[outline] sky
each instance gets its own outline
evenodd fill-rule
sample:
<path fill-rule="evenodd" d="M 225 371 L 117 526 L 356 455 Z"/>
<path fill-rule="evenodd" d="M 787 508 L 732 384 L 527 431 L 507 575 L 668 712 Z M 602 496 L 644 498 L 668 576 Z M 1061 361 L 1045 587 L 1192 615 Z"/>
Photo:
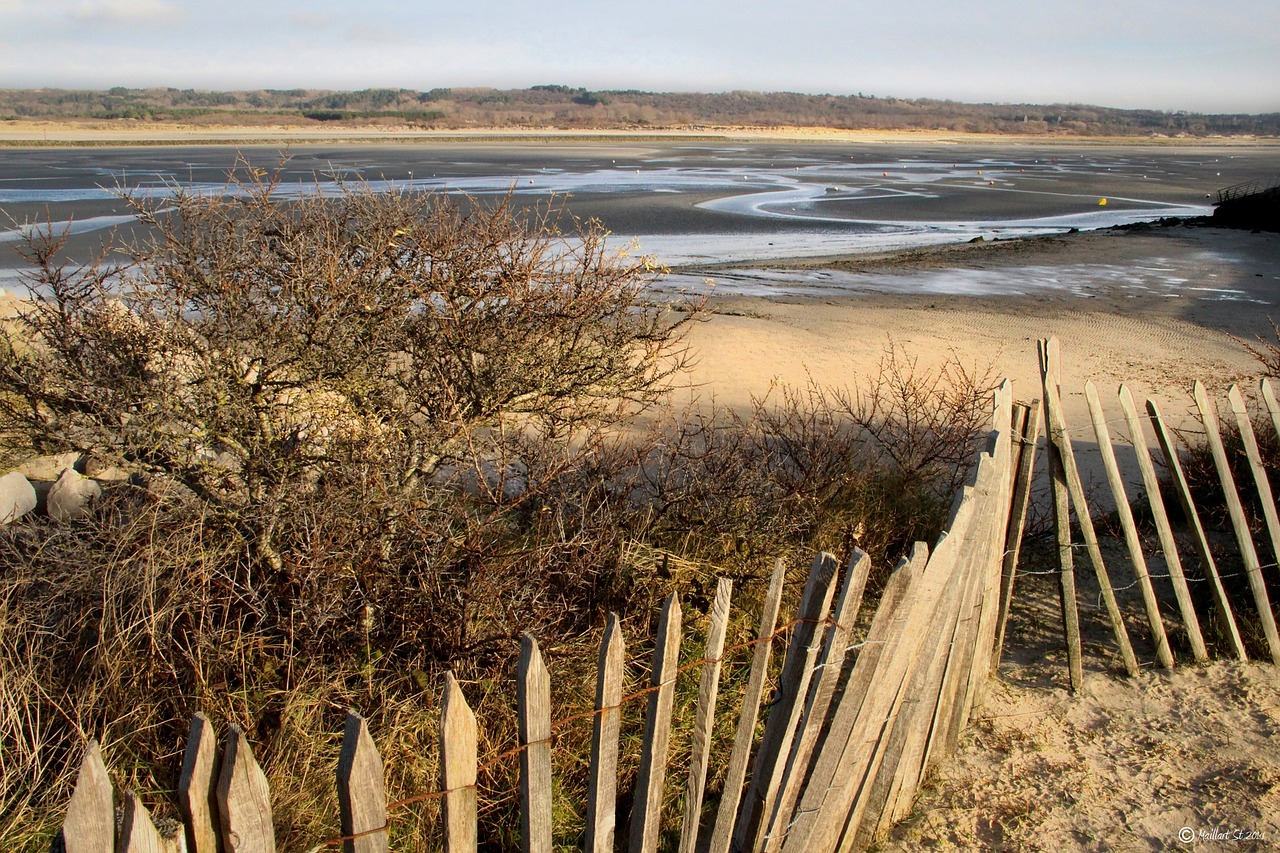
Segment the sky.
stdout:
<path fill-rule="evenodd" d="M 833 0 L 559 0 L 553 3 L 471 0 L 450 2 L 291 0 L 0 0 L 0 88 L 88 88 L 168 86 L 197 89 L 523 87 L 540 84 L 659 91 L 784 91 L 1004 103 L 1070 103 L 1215 113 L 1280 111 L 1280 3 L 1275 0 L 1060 0 L 1054 4 L 1027 0 L 882 0 L 876 3 Z"/>

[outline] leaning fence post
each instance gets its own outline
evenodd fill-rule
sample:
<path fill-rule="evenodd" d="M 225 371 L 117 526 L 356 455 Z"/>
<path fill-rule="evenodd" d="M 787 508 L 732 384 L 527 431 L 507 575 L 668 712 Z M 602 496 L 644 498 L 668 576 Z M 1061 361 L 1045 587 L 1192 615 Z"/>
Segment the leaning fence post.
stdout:
<path fill-rule="evenodd" d="M 1077 519 L 1111 624 L 1126 672 L 1131 676 L 1139 675 L 1139 667 L 1104 562 L 1075 460 L 1070 437 L 1066 427 L 1059 391 L 1055 382 L 1045 384 L 1046 412 L 1049 417 L 1049 434 L 1053 443 L 1058 447 L 1071 503 L 1075 506 Z M 1051 339 L 1050 344 L 1056 343 L 1056 339 Z"/>
<path fill-rule="evenodd" d="M 772 649 L 772 637 L 775 629 L 785 575 L 785 563 L 780 557 L 775 562 L 769 586 L 765 596 L 750 673 L 744 695 L 735 737 L 708 853 L 727 853 L 730 847 L 737 817 L 760 705 Z"/>
<path fill-rule="evenodd" d="M 1054 417 L 1049 392 L 1051 386 L 1056 392 L 1060 383 L 1060 348 L 1057 338 L 1040 339 L 1038 346 L 1042 384 L 1042 397 L 1046 442 L 1046 449 L 1053 492 L 1053 516 L 1057 545 L 1059 569 L 1059 594 L 1068 662 L 1069 685 L 1074 693 L 1083 687 L 1083 670 L 1078 607 L 1075 584 L 1070 524 L 1070 503 L 1062 452 L 1054 437 Z"/>
<path fill-rule="evenodd" d="M 1145 404 L 1168 469 L 1173 479 L 1181 505 L 1194 534 L 1193 540 L 1209 580 L 1212 594 L 1220 620 L 1235 654 L 1242 661 L 1247 660 L 1246 650 L 1223 585 L 1179 458 L 1176 445 L 1164 424 L 1156 402 L 1149 398 Z"/>
<path fill-rule="evenodd" d="M 1273 556 L 1280 564 L 1280 519 L 1277 515 L 1276 502 L 1267 475 L 1245 402 L 1237 386 L 1233 384 L 1229 387 L 1228 398 L 1244 445 L 1268 532 Z"/>
<path fill-rule="evenodd" d="M 386 853 L 389 847 L 383 761 L 369 733 L 365 719 L 350 708 L 346 714 L 343 742 L 336 773 L 341 825 L 345 853 Z"/>
<path fill-rule="evenodd" d="M 1197 380 L 1193 386 L 1193 394 L 1204 425 L 1206 436 L 1224 494 L 1240 551 L 1273 664 L 1280 664 L 1280 640 L 1249 527 L 1248 520 L 1244 512 L 1221 438 L 1216 417 L 1211 403 L 1202 384 Z"/>
<path fill-rule="evenodd" d="M 112 786 L 101 756 L 100 744 L 94 739 L 89 744 L 82 761 L 74 791 L 69 804 L 61 835 L 66 853 L 115 853 L 115 825 Z"/>
<path fill-rule="evenodd" d="M 1160 485 L 1131 392 L 1122 383 L 1117 392 L 1143 479 L 1149 505 L 1161 544 L 1162 551 L 1195 660 L 1201 662 L 1208 661 L 1208 654 L 1195 610 L 1160 489 Z"/>
<path fill-rule="evenodd" d="M 683 853 L 694 853 L 698 837 L 711 743 L 711 737 L 714 720 L 733 582 L 726 578 L 719 578 L 716 593 L 711 609 L 704 658 L 707 662 L 703 666 L 700 684 L 691 750 L 686 806 L 679 849 Z"/>
<path fill-rule="evenodd" d="M 1019 448 L 1014 469 L 1014 487 L 1010 516 L 1006 530 L 1005 550 L 1003 555 L 999 613 L 991 669 L 993 673 L 999 668 L 1012 600 L 1021 545 L 1029 503 L 1039 429 L 1041 401 L 1035 399 L 1029 407 L 1022 405 L 1020 417 L 1015 418 L 1014 440 Z"/>
<path fill-rule="evenodd" d="M 1126 544 L 1147 615 L 1158 661 L 1166 669 L 1174 668 L 1174 660 L 1138 534 L 1136 523 L 1115 455 L 1103 408 L 1093 381 L 1087 381 L 1085 387 L 1086 398 L 1104 468 L 1116 506 Z"/>
<path fill-rule="evenodd" d="M 269 786 L 265 775 L 256 761 L 249 743 L 242 730 L 233 724 L 228 732 L 217 790 L 218 807 L 224 842 L 231 853 L 272 853 L 275 849 L 274 831 Z"/>
<path fill-rule="evenodd" d="M 476 720 L 452 672 L 446 672 L 441 706 L 440 747 L 444 794 L 443 813 L 445 828 L 444 850 L 448 853 L 474 853 L 478 847 L 477 808 L 477 737 Z"/>
<path fill-rule="evenodd" d="M 550 678 L 537 643 L 532 635 L 525 633 L 522 637 L 517 676 L 517 697 L 519 738 L 522 749 L 520 754 L 521 818 L 522 850 L 527 851 L 550 851 L 552 842 L 552 798 Z"/>
<path fill-rule="evenodd" d="M 670 723 L 673 709 L 675 680 L 677 675 L 681 628 L 681 610 L 677 595 L 673 593 L 667 598 L 661 613 L 653 657 L 648 707 L 646 715 L 642 753 L 631 821 L 630 850 L 634 853 L 646 853 L 657 849 L 664 783 L 670 736 Z"/>
<path fill-rule="evenodd" d="M 750 788 L 746 794 L 735 835 L 735 845 L 745 849 L 757 848 L 767 829 L 793 744 L 818 655 L 822 646 L 823 628 L 834 594 L 837 561 L 828 553 L 815 555 L 797 613 L 798 622 L 789 640 L 776 692 L 778 697 L 771 710 L 757 754 Z"/>

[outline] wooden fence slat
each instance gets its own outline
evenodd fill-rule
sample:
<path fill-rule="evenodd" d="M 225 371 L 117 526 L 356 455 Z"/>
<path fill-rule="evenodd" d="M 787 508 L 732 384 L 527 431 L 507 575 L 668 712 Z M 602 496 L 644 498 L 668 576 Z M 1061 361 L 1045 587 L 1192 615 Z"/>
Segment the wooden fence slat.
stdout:
<path fill-rule="evenodd" d="M 779 558 L 775 562 L 769 586 L 764 599 L 753 658 L 725 780 L 708 853 L 727 853 L 731 844 L 738 813 L 760 705 L 772 651 L 771 637 L 775 629 L 785 575 L 785 562 Z"/>
<path fill-rule="evenodd" d="M 1059 566 L 1059 596 L 1068 661 L 1069 684 L 1072 692 L 1078 692 L 1083 687 L 1083 670 L 1078 607 L 1074 574 L 1074 557 L 1070 525 L 1070 501 L 1061 449 L 1053 439 L 1052 425 L 1053 418 L 1048 390 L 1051 386 L 1056 389 L 1060 383 L 1060 348 L 1056 338 L 1040 339 L 1038 346 L 1042 383 L 1042 397 L 1046 442 L 1046 449 L 1053 492 L 1053 514 Z"/>
<path fill-rule="evenodd" d="M 216 733 L 212 724 L 204 714 L 197 712 L 192 717 L 177 791 L 179 808 L 183 821 L 188 853 L 221 853 L 223 846 L 220 832 L 216 789 L 220 771 L 220 759 Z"/>
<path fill-rule="evenodd" d="M 1277 515 L 1276 502 L 1262 460 L 1261 454 L 1244 399 L 1236 385 L 1232 383 L 1228 392 L 1228 397 L 1246 452 L 1254 482 L 1258 493 L 1271 545 L 1272 554 L 1276 562 L 1280 565 L 1280 519 Z"/>
<path fill-rule="evenodd" d="M 1208 661 L 1208 653 L 1177 549 L 1177 542 L 1174 536 L 1161 493 L 1160 484 L 1132 395 L 1127 386 L 1120 384 L 1118 395 L 1141 472 L 1149 505 L 1156 527 L 1162 551 L 1195 661 L 1201 662 Z"/>
<path fill-rule="evenodd" d="M 624 668 L 624 641 L 617 614 L 610 612 L 600 647 L 589 779 L 585 849 L 589 853 L 609 853 L 613 852 L 616 818 L 617 760 L 619 745 Z"/>
<path fill-rule="evenodd" d="M 1070 436 L 1067 430 L 1057 389 L 1050 383 L 1044 391 L 1049 404 L 1046 410 L 1051 417 L 1050 432 L 1053 441 L 1058 447 L 1068 490 L 1094 571 L 1126 672 L 1135 677 L 1140 671 L 1105 565 L 1075 459 Z"/>
<path fill-rule="evenodd" d="M 934 744 L 930 752 L 930 760 L 936 763 L 951 755 L 970 716 L 974 683 L 989 678 L 989 665 L 981 662 L 979 653 L 982 642 L 981 610 L 986 591 L 982 585 L 987 576 L 986 561 L 990 559 L 994 540 L 991 530 L 1006 526 L 1006 516 L 1002 516 L 999 489 L 1006 479 L 996 458 L 984 455 L 979 464 L 979 474 L 974 490 L 975 507 L 968 531 L 951 573 L 960 585 L 958 604 L 960 608 L 947 673 L 938 709 L 944 712 L 935 721 Z"/>
<path fill-rule="evenodd" d="M 353 710 L 348 709 L 345 722 L 343 742 L 336 773 L 341 829 L 345 853 L 386 853 L 389 847 L 384 769 L 381 757 L 370 735 L 366 720 Z"/>
<path fill-rule="evenodd" d="M 1206 437 L 1226 500 L 1237 542 L 1243 561 L 1273 664 L 1280 664 L 1280 638 L 1272 611 L 1247 519 L 1244 512 L 1221 438 L 1216 416 L 1203 386 L 1197 380 L 1193 386 L 1193 394 L 1205 428 Z"/>
<path fill-rule="evenodd" d="M 100 745 L 96 739 L 90 742 L 84 755 L 61 832 L 65 853 L 113 853 L 115 845 L 115 823 L 112 785 L 101 756 Z"/>
<path fill-rule="evenodd" d="M 834 622 L 827 634 L 817 666 L 818 679 L 811 686 L 801 722 L 784 773 L 784 781 L 779 791 L 767 831 L 765 851 L 769 853 L 779 848 L 785 835 L 784 826 L 790 820 L 842 672 L 853 624 L 857 619 L 871 566 L 870 556 L 855 546 L 849 561 L 834 616 Z"/>
<path fill-rule="evenodd" d="M 117 853 L 166 853 L 171 848 L 161 837 L 152 820 L 148 811 L 133 791 L 126 791 L 120 835 L 116 847 Z"/>
<path fill-rule="evenodd" d="M 1174 669 L 1174 659 L 1169 644 L 1159 605 L 1146 563 L 1132 510 L 1114 451 L 1105 413 L 1095 385 L 1092 381 L 1087 381 L 1085 387 L 1086 398 L 1105 472 L 1116 506 L 1124 537 L 1151 629 L 1157 660 L 1166 669 Z"/>
<path fill-rule="evenodd" d="M 766 851 L 777 850 L 785 836 L 784 825 L 789 822 L 840 680 L 853 626 L 857 619 L 871 566 L 870 556 L 855 546 L 850 557 L 832 625 L 827 633 L 816 669 L 819 677 L 812 684 L 784 774 L 784 780 L 777 798 L 766 837 Z"/>
<path fill-rule="evenodd" d="M 820 553 L 814 557 L 797 614 L 799 620 L 789 641 L 774 701 L 758 751 L 751 782 L 735 836 L 735 845 L 742 849 L 756 849 L 761 843 L 781 785 L 821 645 L 823 626 L 832 601 L 837 562 L 830 554 Z"/>
<path fill-rule="evenodd" d="M 997 670 L 1000 663 L 1015 582 L 1017 568 L 1030 498 L 1039 429 L 1041 402 L 1037 399 L 1028 407 L 1022 407 L 1021 424 L 1014 428 L 1013 434 L 1019 447 L 1017 458 L 1011 461 L 1015 469 L 1012 503 L 1013 510 L 1007 527 L 1002 569 L 1000 610 L 998 615 L 997 632 L 992 661 L 992 673 Z"/>
<path fill-rule="evenodd" d="M 639 769 L 632 817 L 629 849 L 634 853 L 652 853 L 657 847 L 670 735 L 670 724 L 673 708 L 681 632 L 681 610 L 677 595 L 673 592 L 665 602 L 660 617 L 653 657 L 650 686 L 655 689 L 649 695 L 641 761 Z"/>
<path fill-rule="evenodd" d="M 271 853 L 276 849 L 269 787 L 266 777 L 255 759 L 250 745 L 242 730 L 233 724 L 227 733 L 217 790 L 220 824 L 225 845 L 230 853 Z"/>
<path fill-rule="evenodd" d="M 996 391 L 993 417 L 993 434 L 992 457 L 996 468 L 992 485 L 990 529 L 986 536 L 984 548 L 981 552 L 981 606 L 977 628 L 977 640 L 965 703 L 965 722 L 974 717 L 983 706 L 990 676 L 999 612 L 1003 558 L 1011 509 L 1014 447 L 1012 429 L 1013 405 L 1013 384 L 1007 378 Z"/>
<path fill-rule="evenodd" d="M 919 650 L 927 634 L 927 620 L 934 616 L 947 585 L 955 578 L 951 572 L 931 571 L 927 564 L 910 585 L 909 593 L 889 610 L 889 627 L 884 636 L 884 650 L 876 663 L 851 724 L 841 727 L 837 737 L 838 716 L 832 721 L 831 734 L 823 749 L 822 760 L 830 755 L 835 764 L 829 782 L 821 792 L 807 790 L 788 833 L 783 851 L 835 850 L 854 817 L 860 792 L 867 784 L 887 728 L 891 726 L 919 658 Z M 825 794 L 813 810 L 805 801 L 812 792 Z"/>
<path fill-rule="evenodd" d="M 1148 398 L 1146 407 L 1167 467 L 1173 478 L 1176 492 L 1188 522 L 1192 527 L 1193 541 L 1209 582 L 1220 623 L 1237 658 L 1242 661 L 1247 660 L 1246 650 L 1218 571 L 1187 480 L 1173 438 L 1165 427 L 1156 402 Z"/>
<path fill-rule="evenodd" d="M 880 603 L 852 672 L 831 716 L 826 739 L 811 768 L 809 778 L 791 822 L 786 826 L 782 849 L 786 853 L 797 850 L 824 849 L 809 844 L 811 834 L 819 828 L 819 820 L 832 820 L 828 810 L 829 803 L 839 796 L 843 781 L 840 774 L 848 772 L 845 752 L 858 732 L 858 723 L 867 703 L 877 691 L 872 689 L 881 670 L 881 663 L 894 654 L 910 608 L 906 603 L 914 596 L 927 561 L 927 547 L 917 542 L 910 557 L 902 560 L 887 582 Z M 968 502 L 962 498 L 956 500 L 962 511 Z M 966 486 L 961 495 L 966 497 L 970 491 Z M 840 828 L 847 813 L 847 807 L 841 817 Z"/>
<path fill-rule="evenodd" d="M 519 738 L 522 747 L 520 765 L 522 850 L 526 853 L 550 853 L 552 842 L 552 794 L 550 678 L 537 643 L 532 635 L 526 633 L 522 635 L 517 675 L 517 697 Z"/>
<path fill-rule="evenodd" d="M 900 800 L 908 810 L 917 791 L 923 763 L 925 746 L 940 696 L 943 676 L 959 611 L 958 607 L 945 605 L 948 599 L 944 599 L 925 639 L 923 657 L 914 672 L 888 741 L 881 769 L 866 795 L 868 799 L 860 826 L 855 829 L 855 844 L 865 847 L 882 834 L 880 827 L 892 825 Z"/>
<path fill-rule="evenodd" d="M 1263 400 L 1278 438 L 1280 440 L 1280 406 L 1268 378 L 1264 376 L 1259 380 L 1259 389 L 1260 395 Z"/>
<path fill-rule="evenodd" d="M 443 801 L 443 814 L 445 831 L 444 848 L 447 853 L 474 853 L 478 847 L 477 804 L 477 734 L 476 719 L 452 672 L 446 672 L 441 703 L 440 748 L 444 794 Z"/>
<path fill-rule="evenodd" d="M 692 741 L 686 805 L 679 848 L 680 853 L 693 853 L 697 845 L 709 759 L 721 668 L 730 608 L 733 581 L 720 577 L 711 608 L 704 657 L 707 662 L 703 666 L 700 683 Z"/>
<path fill-rule="evenodd" d="M 947 726 L 947 715 L 954 698 L 962 657 L 963 630 L 967 621 L 957 605 L 952 630 L 946 636 L 950 637 L 938 698 L 934 703 L 934 710 L 921 751 L 920 778 L 933 761 L 934 754 L 945 754 L 942 744 Z M 953 520 L 935 547 L 926 567 L 926 571 L 953 574 L 964 568 L 964 547 L 973 534 L 977 511 L 977 481 L 973 485 L 961 491 L 965 512 L 959 513 L 953 512 Z M 948 697 L 944 705 L 944 696 Z"/>

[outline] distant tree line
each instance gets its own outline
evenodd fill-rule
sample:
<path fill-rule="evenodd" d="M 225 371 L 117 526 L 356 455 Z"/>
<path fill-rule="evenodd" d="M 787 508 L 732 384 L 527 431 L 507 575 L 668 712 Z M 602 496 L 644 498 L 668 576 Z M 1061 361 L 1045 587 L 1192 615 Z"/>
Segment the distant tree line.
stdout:
<path fill-rule="evenodd" d="M 1209 114 L 1120 109 L 1078 104 L 974 104 L 932 99 L 904 99 L 863 95 L 814 95 L 786 92 L 663 93 L 632 90 L 595 91 L 559 84 L 543 84 L 524 89 L 440 88 L 425 90 L 378 88 L 347 91 L 288 89 L 218 92 L 171 88 L 83 90 L 0 90 L 0 120 L 33 119 L 68 119 L 172 121 L 214 125 L 271 123 L 302 126 L 317 122 L 457 128 L 604 129 L 733 126 L 772 128 L 792 126 L 881 130 L 894 129 L 1080 136 L 1280 136 L 1280 114 Z"/>

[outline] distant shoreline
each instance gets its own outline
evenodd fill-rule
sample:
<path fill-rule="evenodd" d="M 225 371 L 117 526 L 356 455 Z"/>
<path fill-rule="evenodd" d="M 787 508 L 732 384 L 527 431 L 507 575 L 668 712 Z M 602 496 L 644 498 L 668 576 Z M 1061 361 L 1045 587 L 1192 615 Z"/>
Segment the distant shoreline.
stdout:
<path fill-rule="evenodd" d="M 215 128 L 168 122 L 132 122 L 120 124 L 98 120 L 74 121 L 30 121 L 0 121 L 0 147 L 196 146 L 348 144 L 415 144 L 697 142 L 752 141 L 860 143 L 995 144 L 1150 146 L 1280 145 L 1280 138 L 1252 136 L 1097 136 L 1009 134 L 911 130 L 851 130 L 817 127 L 690 126 L 685 128 L 625 129 L 479 129 L 417 130 L 408 128 L 366 127 L 322 128 L 227 126 Z"/>

